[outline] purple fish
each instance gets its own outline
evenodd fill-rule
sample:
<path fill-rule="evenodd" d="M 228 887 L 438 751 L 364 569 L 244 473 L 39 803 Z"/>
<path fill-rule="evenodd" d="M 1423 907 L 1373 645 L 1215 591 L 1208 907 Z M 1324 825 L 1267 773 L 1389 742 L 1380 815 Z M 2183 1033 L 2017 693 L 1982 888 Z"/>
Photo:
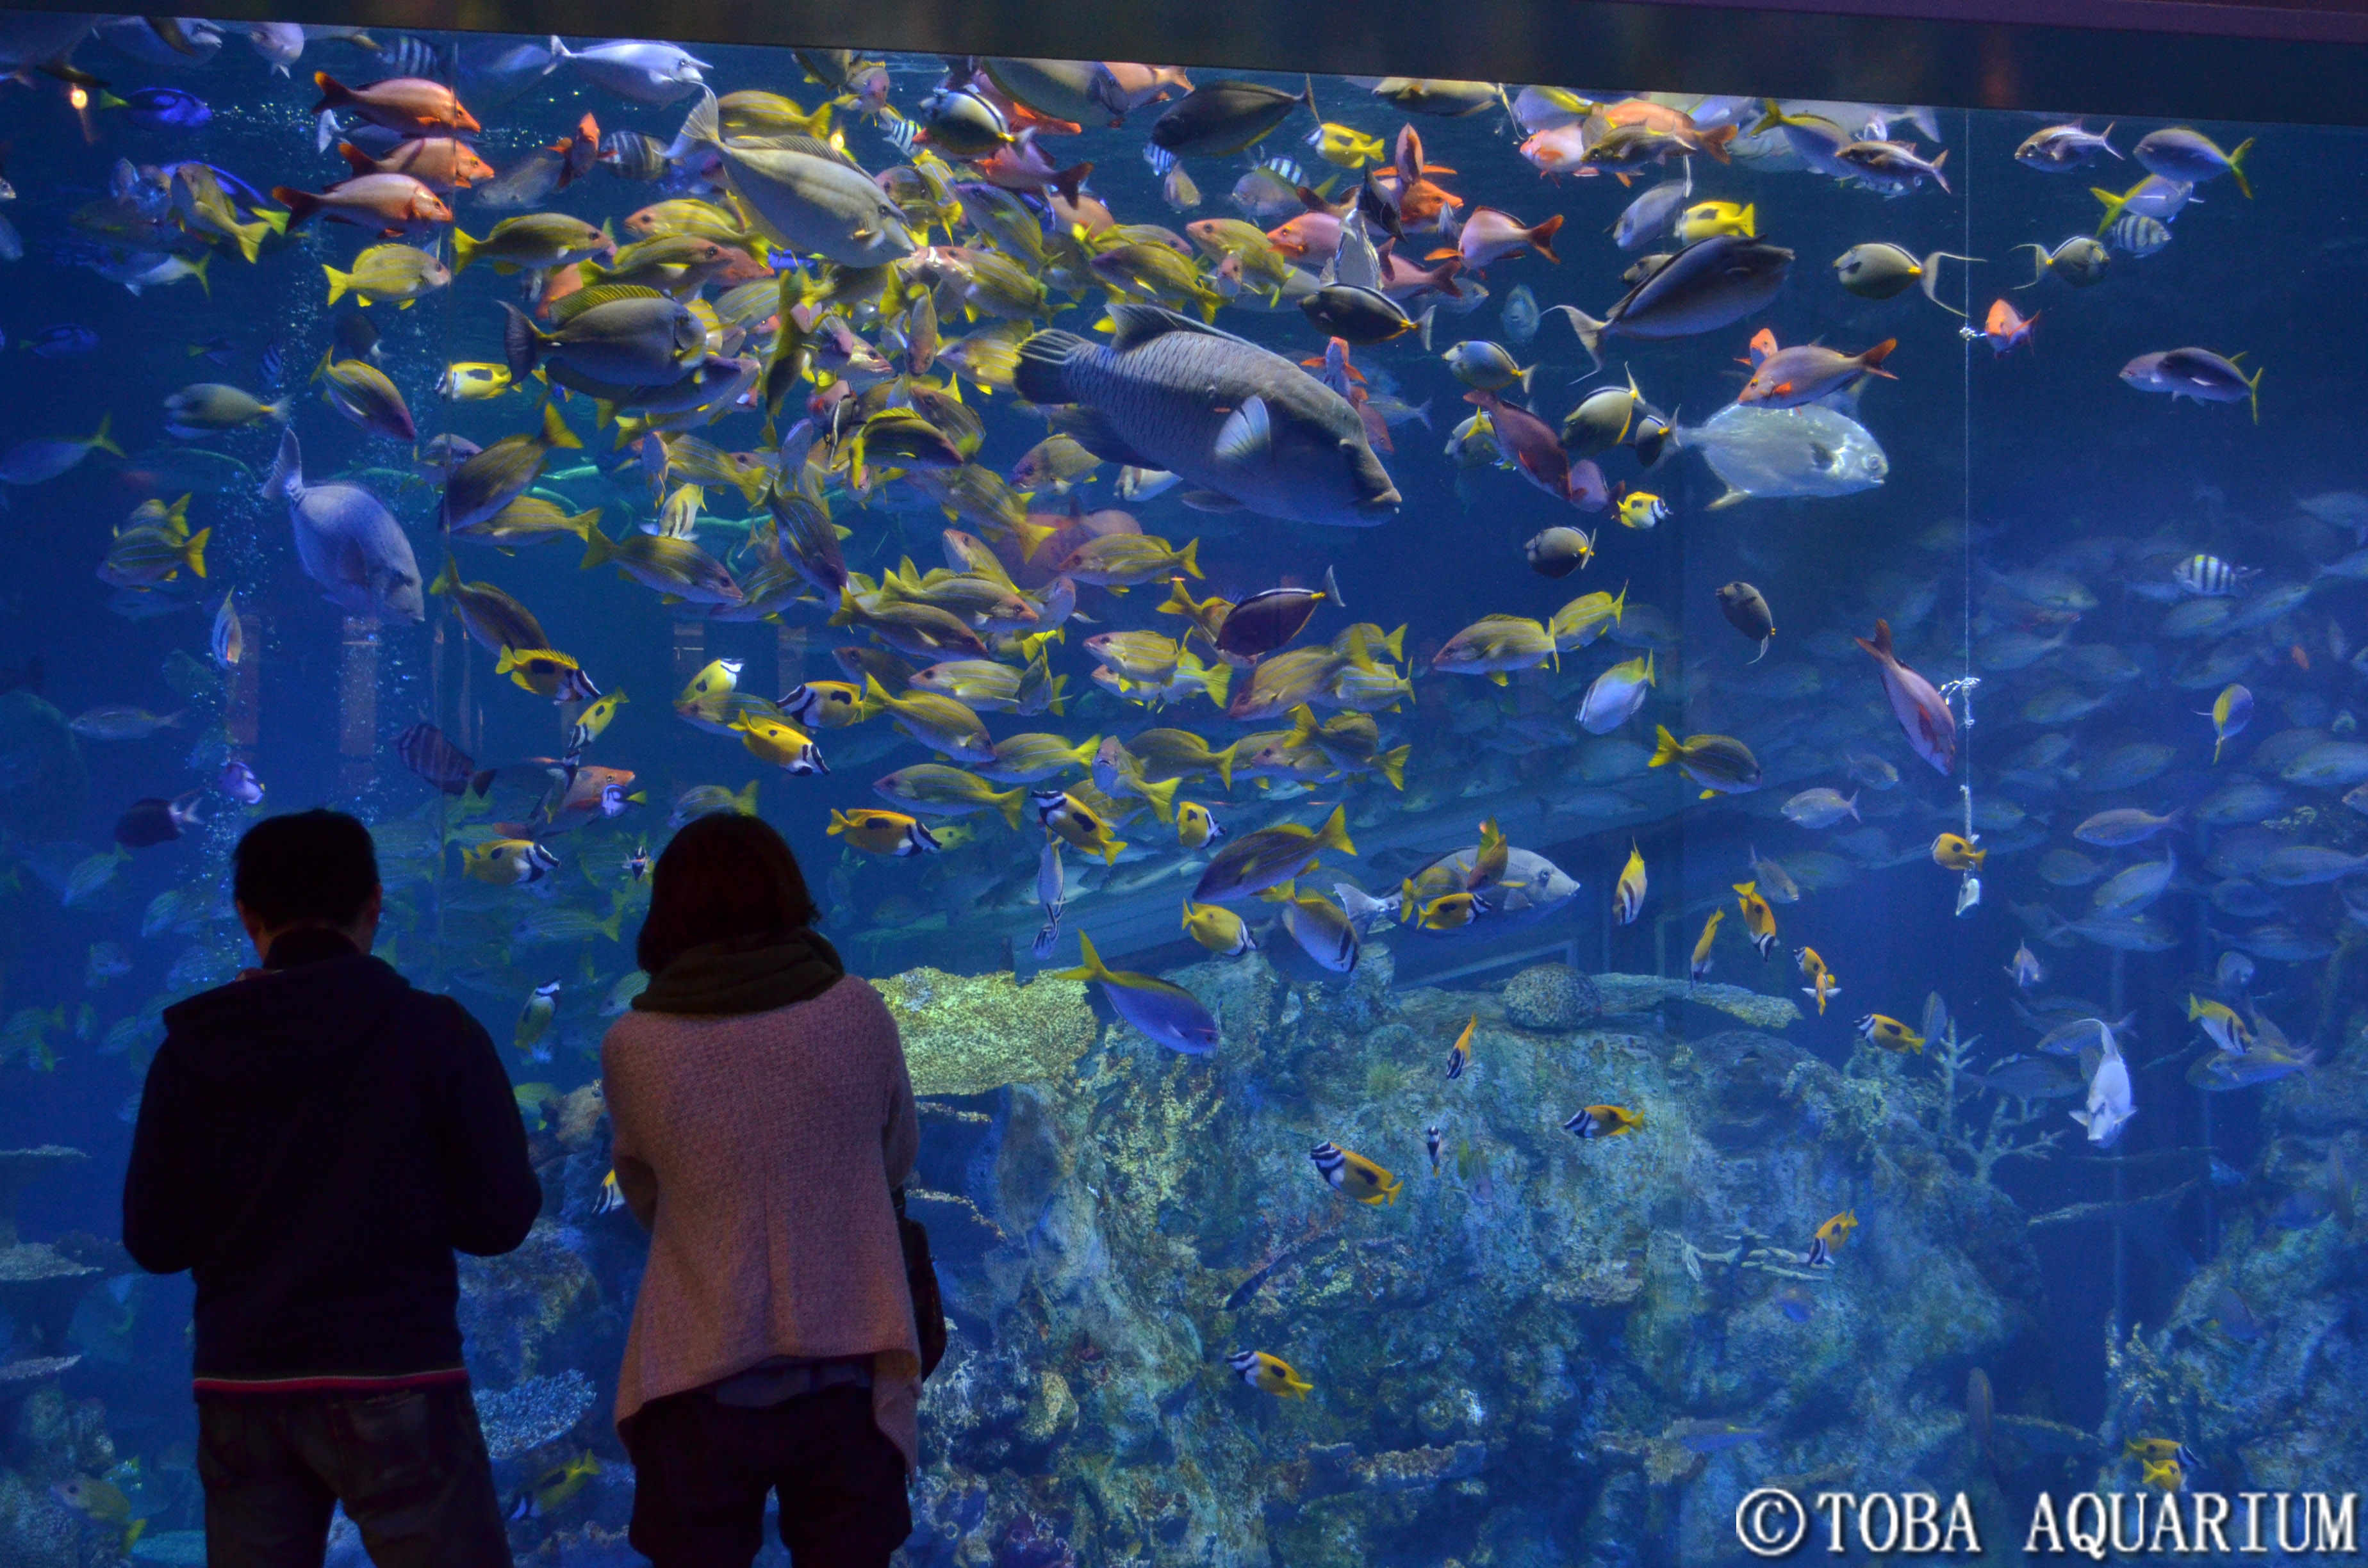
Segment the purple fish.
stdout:
<path fill-rule="evenodd" d="M 245 805 L 259 805 L 264 796 L 264 787 L 250 767 L 243 761 L 233 759 L 224 763 L 218 776 L 216 786 L 219 792 Z"/>
<path fill-rule="evenodd" d="M 141 87 L 126 93 L 120 101 L 125 117 L 135 124 L 150 130 L 194 130 L 207 124 L 212 117 L 210 107 L 189 91 L 174 87 Z"/>

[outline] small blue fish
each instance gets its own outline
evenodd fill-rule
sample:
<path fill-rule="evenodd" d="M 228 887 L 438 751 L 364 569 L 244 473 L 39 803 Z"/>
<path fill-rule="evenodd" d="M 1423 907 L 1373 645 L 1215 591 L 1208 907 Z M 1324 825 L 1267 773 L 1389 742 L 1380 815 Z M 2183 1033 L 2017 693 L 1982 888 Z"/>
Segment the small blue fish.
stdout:
<path fill-rule="evenodd" d="M 74 324 L 61 324 L 44 329 L 24 339 L 20 345 L 42 358 L 85 355 L 95 351 L 99 344 L 98 335 L 92 329 Z"/>
<path fill-rule="evenodd" d="M 142 87 L 127 92 L 119 101 L 126 119 L 143 128 L 153 130 L 195 130 L 208 123 L 213 118 L 210 107 L 193 94 L 176 87 Z"/>

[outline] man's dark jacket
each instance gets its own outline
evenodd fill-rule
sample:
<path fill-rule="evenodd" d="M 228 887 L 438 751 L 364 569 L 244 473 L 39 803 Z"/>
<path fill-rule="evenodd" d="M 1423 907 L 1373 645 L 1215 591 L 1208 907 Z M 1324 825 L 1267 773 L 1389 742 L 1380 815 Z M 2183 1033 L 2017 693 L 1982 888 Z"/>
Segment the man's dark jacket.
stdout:
<path fill-rule="evenodd" d="M 141 1266 L 158 1274 L 191 1269 L 196 1283 L 194 1380 L 200 1397 L 247 1392 L 332 1392 L 458 1370 L 461 1364 L 455 1250 L 487 1256 L 518 1246 L 542 1201 L 507 1075 L 486 1032 L 451 998 L 423 993 L 333 931 L 302 929 L 275 939 L 265 972 L 198 995 L 165 1012 L 167 1033 L 147 1075 L 124 1192 L 123 1244 Z"/>

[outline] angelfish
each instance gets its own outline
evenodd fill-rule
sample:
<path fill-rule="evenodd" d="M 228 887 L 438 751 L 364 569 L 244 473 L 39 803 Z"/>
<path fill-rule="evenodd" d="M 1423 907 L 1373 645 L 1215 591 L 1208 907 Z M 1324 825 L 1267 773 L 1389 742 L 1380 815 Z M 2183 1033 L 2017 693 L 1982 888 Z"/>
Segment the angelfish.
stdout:
<path fill-rule="evenodd" d="M 1878 619 L 1873 640 L 1853 639 L 1875 660 L 1895 715 L 1914 751 L 1945 776 L 1952 772 L 1956 750 L 1956 726 L 1952 710 L 1930 683 L 1896 658 L 1888 620 Z"/>

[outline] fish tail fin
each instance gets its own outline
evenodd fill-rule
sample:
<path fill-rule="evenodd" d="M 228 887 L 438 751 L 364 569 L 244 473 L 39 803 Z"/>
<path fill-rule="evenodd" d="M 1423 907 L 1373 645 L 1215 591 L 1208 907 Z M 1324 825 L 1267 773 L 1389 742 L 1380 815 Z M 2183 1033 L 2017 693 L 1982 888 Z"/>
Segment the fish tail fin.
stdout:
<path fill-rule="evenodd" d="M 2241 166 L 2245 154 L 2254 146 L 2256 139 L 2248 137 L 2227 155 L 2226 165 L 2228 172 L 2236 181 L 2241 193 L 2248 199 L 2253 199 L 2253 192 Z"/>
<path fill-rule="evenodd" d="M 506 360 L 515 381 L 522 381 L 533 371 L 550 340 L 518 307 L 503 301 L 505 314 L 503 338 Z"/>
<path fill-rule="evenodd" d="M 990 792 L 988 798 L 997 808 L 1010 827 L 1016 830 L 1019 827 L 1021 812 L 1027 794 L 1025 786 L 1017 786 L 1010 790 L 999 793 Z"/>
<path fill-rule="evenodd" d="M 323 269 L 326 277 L 328 290 L 325 303 L 329 306 L 334 306 L 352 286 L 353 279 L 350 274 L 341 273 L 334 267 L 324 263 Z"/>
<path fill-rule="evenodd" d="M 1743 208 L 1737 218 L 1741 233 L 1748 238 L 1757 238 L 1756 228 L 1756 203 L 1749 203 Z M 1722 155 L 1720 162 L 1727 161 Z"/>
<path fill-rule="evenodd" d="M 858 722 L 866 721 L 883 710 L 893 710 L 895 705 L 894 699 L 885 689 L 874 676 L 866 674 L 863 689 L 858 700 Z"/>
<path fill-rule="evenodd" d="M 1212 702 L 1219 708 L 1224 708 L 1233 677 L 1233 666 L 1221 661 L 1205 667 L 1201 674 L 1202 687 Z"/>
<path fill-rule="evenodd" d="M 1417 322 L 1418 340 L 1426 354 L 1431 349 L 1433 326 L 1438 307 L 1434 304 L 1426 309 Z M 1554 221 L 1559 221 L 1559 214 Z"/>
<path fill-rule="evenodd" d="M 597 532 L 603 515 L 603 508 L 594 507 L 565 519 L 565 526 L 581 538 L 587 540 Z"/>
<path fill-rule="evenodd" d="M 702 88 L 700 101 L 692 108 L 682 127 L 677 140 L 677 145 L 691 146 L 713 145 L 721 142 L 720 112 L 716 97 L 712 89 Z"/>
<path fill-rule="evenodd" d="M 257 493 L 259 496 L 285 495 L 292 484 L 301 483 L 301 454 L 295 432 L 290 427 L 284 430 L 273 464 Z"/>
<path fill-rule="evenodd" d="M 442 566 L 438 574 L 427 585 L 427 592 L 431 595 L 444 595 L 451 592 L 460 585 L 456 560 L 448 550 Z"/>
<path fill-rule="evenodd" d="M 583 528 L 581 536 L 585 546 L 585 552 L 579 563 L 579 570 L 588 570 L 609 562 L 616 554 L 615 545 L 597 527 L 598 512 L 587 515 L 594 520 Z"/>
<path fill-rule="evenodd" d="M 1174 801 L 1181 782 L 1179 778 L 1157 783 L 1138 783 L 1136 787 L 1138 793 L 1151 804 L 1159 822 L 1164 824 L 1172 824 L 1174 820 Z"/>
<path fill-rule="evenodd" d="M 557 398 L 551 398 L 543 403 L 541 441 L 548 449 L 581 449 L 584 444 L 569 428 L 559 412 Z"/>
<path fill-rule="evenodd" d="M 1409 744 L 1402 745 L 1379 755 L 1375 763 L 1395 790 L 1404 790 L 1404 769 L 1412 751 Z"/>
<path fill-rule="evenodd" d="M 482 242 L 467 234 L 464 229 L 456 223 L 452 234 L 454 260 L 450 273 L 456 278 L 471 265 Z"/>
<path fill-rule="evenodd" d="M 120 458 L 125 455 L 121 448 L 110 437 L 111 423 L 111 413 L 103 415 L 97 431 L 87 443 L 89 448 L 105 451 Z M 2255 381 L 2260 378 L 2257 371 Z"/>
<path fill-rule="evenodd" d="M 287 187 L 274 187 L 271 191 L 272 199 L 288 210 L 287 227 L 302 225 L 317 213 L 323 204 L 317 196 Z"/>
<path fill-rule="evenodd" d="M 1109 982 L 1113 975 L 1103 962 L 1094 947 L 1088 935 L 1081 930 L 1079 934 L 1081 963 L 1078 967 L 1053 972 L 1049 978 L 1076 980 L 1087 982 Z"/>
<path fill-rule="evenodd" d="M 1531 245 L 1551 263 L 1559 265 L 1559 257 L 1553 249 L 1552 241 L 1562 227 L 1565 220 L 1562 214 L 1556 212 L 1527 231 L 1527 236 Z"/>
<path fill-rule="evenodd" d="M 1198 537 L 1189 540 L 1178 558 L 1186 572 L 1195 579 L 1201 579 L 1204 575 L 1197 563 L 1197 549 L 1199 541 Z M 2258 371 L 2254 380 L 2260 379 Z"/>
<path fill-rule="evenodd" d="M 1331 814 L 1311 842 L 1311 848 L 1326 848 L 1336 849 L 1346 855 L 1354 856 L 1358 853 L 1349 835 L 1345 813 L 1345 805 L 1336 805 Z"/>
<path fill-rule="evenodd" d="M 1944 193 L 1953 194 L 1945 178 L 1941 173 L 1941 167 L 1947 156 L 1947 149 L 1944 148 L 1931 159 L 1930 168 L 1935 182 Z"/>
<path fill-rule="evenodd" d="M 1600 369 L 1603 362 L 1600 347 L 1601 338 L 1607 324 L 1594 318 L 1574 306 L 1565 304 L 1549 307 L 1550 312 L 1563 313 L 1567 317 L 1577 338 Z"/>
<path fill-rule="evenodd" d="M 2090 187 L 2090 194 L 2103 204 L 2105 210 L 2097 228 L 2096 236 L 2100 238 L 2111 229 L 2112 225 L 2121 215 L 2129 198 L 2098 187 Z"/>
<path fill-rule="evenodd" d="M 199 283 L 202 293 L 211 301 L 211 287 L 208 272 L 213 256 L 210 250 L 206 255 L 200 257 L 194 267 L 191 274 Z"/>
<path fill-rule="evenodd" d="M 1656 744 L 1647 767 L 1656 767 L 1668 765 L 1678 760 L 1682 751 L 1671 732 L 1665 726 L 1656 726 Z"/>
<path fill-rule="evenodd" d="M 184 558 L 195 576 L 202 579 L 207 576 L 203 552 L 206 542 L 211 531 L 210 528 L 198 530 L 189 537 L 183 547 Z"/>
<path fill-rule="evenodd" d="M 2246 381 L 2248 391 L 2248 399 L 2253 423 L 2258 426 L 2259 420 L 2258 388 L 2263 373 L 2262 369 L 2257 369 L 2251 378 Z"/>
<path fill-rule="evenodd" d="M 1873 640 L 1859 638 L 1852 639 L 1861 649 L 1881 660 L 1888 661 L 1894 657 L 1892 637 L 1887 619 L 1878 619 Z"/>
<path fill-rule="evenodd" d="M 1222 751 L 1211 752 L 1211 759 L 1216 766 L 1224 785 L 1230 791 L 1234 769 L 1237 759 L 1240 744 L 1238 740 Z"/>
<path fill-rule="evenodd" d="M 1887 338 L 1865 350 L 1860 357 L 1861 363 L 1866 373 L 1884 376 L 1887 379 L 1897 379 L 1890 373 L 1880 369 L 1883 362 L 1897 346 L 1897 338 Z"/>

